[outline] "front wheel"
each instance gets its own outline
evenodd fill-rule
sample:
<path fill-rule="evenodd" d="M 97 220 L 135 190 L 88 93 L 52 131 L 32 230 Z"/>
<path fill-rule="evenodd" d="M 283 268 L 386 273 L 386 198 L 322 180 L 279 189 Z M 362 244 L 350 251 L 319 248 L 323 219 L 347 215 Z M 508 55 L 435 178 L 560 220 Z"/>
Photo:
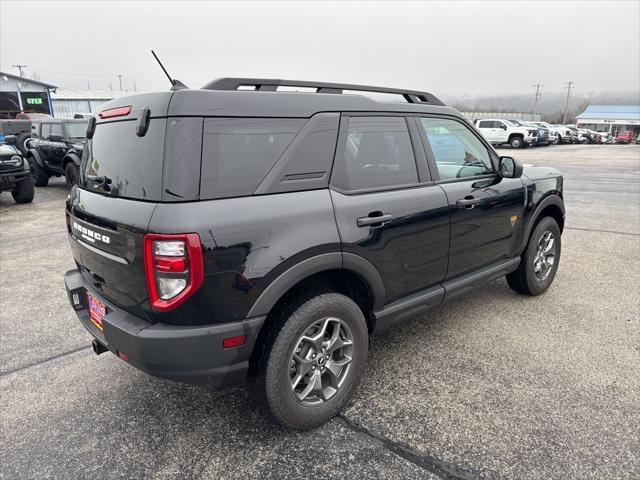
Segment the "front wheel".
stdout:
<path fill-rule="evenodd" d="M 65 177 L 66 182 L 69 187 L 73 187 L 74 185 L 78 184 L 79 178 L 79 170 L 73 161 L 70 161 L 65 167 L 64 171 Z"/>
<path fill-rule="evenodd" d="M 538 295 L 547 290 L 553 281 L 558 267 L 561 251 L 561 233 L 558 225 L 553 217 L 545 217 L 537 224 L 532 233 L 526 248 L 522 255 L 520 264 L 517 270 L 506 276 L 508 285 L 517 292 L 533 296 Z"/>
<path fill-rule="evenodd" d="M 368 333 L 366 321 L 358 305 L 346 296 L 335 293 L 325 293 L 316 295 L 291 307 L 285 314 L 284 322 L 264 360 L 266 364 L 262 379 L 266 403 L 273 417 L 284 426 L 299 430 L 314 428 L 334 417 L 350 398 L 364 371 L 368 352 Z"/>
<path fill-rule="evenodd" d="M 16 188 L 12 193 L 12 197 L 16 203 L 31 203 L 34 198 L 34 184 L 32 176 L 28 175 L 26 178 L 19 182 Z"/>
<path fill-rule="evenodd" d="M 514 149 L 523 148 L 524 142 L 522 138 L 520 137 L 515 136 L 510 139 L 510 147 Z"/>
<path fill-rule="evenodd" d="M 47 186 L 49 179 L 48 172 L 38 165 L 33 157 L 29 157 L 28 159 L 30 167 L 34 182 L 36 187 L 42 187 Z"/>

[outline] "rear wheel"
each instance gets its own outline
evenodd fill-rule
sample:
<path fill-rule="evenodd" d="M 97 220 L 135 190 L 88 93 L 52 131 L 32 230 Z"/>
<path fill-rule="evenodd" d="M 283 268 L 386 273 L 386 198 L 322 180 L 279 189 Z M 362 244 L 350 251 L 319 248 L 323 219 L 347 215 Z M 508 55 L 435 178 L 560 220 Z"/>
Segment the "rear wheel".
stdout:
<path fill-rule="evenodd" d="M 16 203 L 29 203 L 33 201 L 34 195 L 34 184 L 32 176 L 28 175 L 25 179 L 19 182 L 16 189 L 12 193 L 13 198 Z"/>
<path fill-rule="evenodd" d="M 35 186 L 39 187 L 43 187 L 47 185 L 49 180 L 49 176 L 47 172 L 43 168 L 38 165 L 33 157 L 29 157 L 28 159 L 30 167 L 32 173 Z"/>
<path fill-rule="evenodd" d="M 517 270 L 506 276 L 508 285 L 517 292 L 529 295 L 538 295 L 544 292 L 553 282 L 559 263 L 561 251 L 561 233 L 557 222 L 551 217 L 545 217 L 535 227 L 525 250 L 522 255 L 521 262 Z"/>
<path fill-rule="evenodd" d="M 348 400 L 359 381 L 365 367 L 368 350 L 368 332 L 365 319 L 359 307 L 348 297 L 335 293 L 317 294 L 301 301 L 284 312 L 284 322 L 261 360 L 267 365 L 258 381 L 264 391 L 264 398 L 271 413 L 278 422 L 287 427 L 302 430 L 317 427 L 335 416 Z"/>
<path fill-rule="evenodd" d="M 65 179 L 68 186 L 71 187 L 78 184 L 79 176 L 79 170 L 73 161 L 70 161 L 65 167 L 64 171 L 65 175 Z"/>
<path fill-rule="evenodd" d="M 518 136 L 514 136 L 509 141 L 511 148 L 515 149 L 522 148 L 524 144 L 524 142 L 522 138 Z"/>

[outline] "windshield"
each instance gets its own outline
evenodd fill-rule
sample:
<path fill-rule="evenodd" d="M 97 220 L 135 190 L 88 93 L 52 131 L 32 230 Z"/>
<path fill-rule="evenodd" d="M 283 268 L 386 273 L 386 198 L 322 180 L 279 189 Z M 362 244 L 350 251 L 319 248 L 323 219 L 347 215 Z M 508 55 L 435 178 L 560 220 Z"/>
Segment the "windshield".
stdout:
<path fill-rule="evenodd" d="M 88 122 L 80 122 L 68 123 L 67 126 L 69 134 L 69 138 L 78 139 L 85 138 Z"/>
<path fill-rule="evenodd" d="M 513 120 L 504 120 L 504 121 L 513 126 L 522 126 L 517 121 Z"/>

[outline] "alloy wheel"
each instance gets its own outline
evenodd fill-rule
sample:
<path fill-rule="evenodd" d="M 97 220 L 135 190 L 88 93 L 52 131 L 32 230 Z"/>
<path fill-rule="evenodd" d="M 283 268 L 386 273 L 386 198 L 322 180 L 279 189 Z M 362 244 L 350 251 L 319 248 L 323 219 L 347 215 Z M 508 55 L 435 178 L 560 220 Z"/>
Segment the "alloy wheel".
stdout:
<path fill-rule="evenodd" d="M 289 384 L 294 397 L 301 404 L 307 406 L 315 406 L 323 404 L 335 395 L 343 385 L 349 374 L 353 356 L 354 338 L 350 328 L 344 321 L 335 317 L 328 317 L 316 322 L 306 329 L 297 341 L 290 357 L 289 366 Z"/>
<path fill-rule="evenodd" d="M 552 270 L 555 263 L 556 251 L 555 239 L 553 234 L 549 231 L 545 231 L 542 235 L 538 243 L 534 260 L 534 273 L 537 279 L 541 281 L 546 280 Z"/>

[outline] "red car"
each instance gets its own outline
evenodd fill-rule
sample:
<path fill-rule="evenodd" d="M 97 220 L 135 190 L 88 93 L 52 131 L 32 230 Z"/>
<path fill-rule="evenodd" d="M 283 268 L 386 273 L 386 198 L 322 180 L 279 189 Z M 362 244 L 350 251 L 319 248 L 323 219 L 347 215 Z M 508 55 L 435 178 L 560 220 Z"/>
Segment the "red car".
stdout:
<path fill-rule="evenodd" d="M 616 143 L 620 144 L 624 144 L 631 143 L 635 140 L 635 136 L 632 132 L 628 131 L 624 132 L 622 132 L 617 135 L 615 139 Z"/>

